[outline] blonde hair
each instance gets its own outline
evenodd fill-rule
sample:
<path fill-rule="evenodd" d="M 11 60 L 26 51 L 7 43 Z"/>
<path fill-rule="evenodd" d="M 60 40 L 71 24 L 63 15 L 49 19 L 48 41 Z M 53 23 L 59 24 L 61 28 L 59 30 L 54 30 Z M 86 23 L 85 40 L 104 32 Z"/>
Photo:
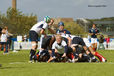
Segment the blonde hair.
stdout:
<path fill-rule="evenodd" d="M 54 37 L 62 39 L 62 36 L 59 34 L 58 34 Z"/>

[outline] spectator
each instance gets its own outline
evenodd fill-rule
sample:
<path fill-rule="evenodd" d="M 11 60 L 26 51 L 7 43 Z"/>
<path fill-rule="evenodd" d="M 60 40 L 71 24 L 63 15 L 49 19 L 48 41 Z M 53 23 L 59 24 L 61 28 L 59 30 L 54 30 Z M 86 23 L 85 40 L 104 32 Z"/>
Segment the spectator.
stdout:
<path fill-rule="evenodd" d="M 7 38 L 6 51 L 9 51 L 11 44 L 11 39 L 13 35 L 14 34 L 9 33 L 8 31 L 8 27 L 6 26 L 3 28 L 6 30 Z"/>
<path fill-rule="evenodd" d="M 1 39 L 0 46 L 0 51 L 3 45 L 4 53 L 4 54 L 9 52 L 6 51 L 7 40 L 7 36 L 5 27 L 4 29 L 3 27 L 2 32 L 0 39 Z"/>
<path fill-rule="evenodd" d="M 105 39 L 106 41 L 106 48 L 110 47 L 109 46 L 110 38 L 109 36 Z"/>
<path fill-rule="evenodd" d="M 26 42 L 27 40 L 27 35 L 24 35 L 23 37 L 23 41 Z"/>
<path fill-rule="evenodd" d="M 103 42 L 104 44 L 104 36 L 102 35 L 100 35 L 99 42 L 98 50 L 103 49 L 104 51 L 105 48 Z"/>

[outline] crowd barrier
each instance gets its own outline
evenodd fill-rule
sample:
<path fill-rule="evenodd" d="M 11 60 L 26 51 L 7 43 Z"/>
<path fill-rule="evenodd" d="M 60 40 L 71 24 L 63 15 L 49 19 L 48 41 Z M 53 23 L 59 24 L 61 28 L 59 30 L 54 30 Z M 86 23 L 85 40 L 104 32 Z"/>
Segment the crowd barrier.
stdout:
<path fill-rule="evenodd" d="M 14 41 L 13 49 L 16 50 L 21 50 L 19 49 L 26 50 L 30 50 L 31 48 L 31 42 L 20 42 Z M 107 49 L 106 46 L 106 42 L 103 43 L 105 47 L 106 50 L 114 50 L 114 39 L 112 39 L 110 43 L 107 45 L 109 45 Z M 38 50 L 40 46 L 40 42 L 38 42 L 38 47 L 39 45 Z M 99 47 L 99 43 L 98 41 L 98 45 Z"/>

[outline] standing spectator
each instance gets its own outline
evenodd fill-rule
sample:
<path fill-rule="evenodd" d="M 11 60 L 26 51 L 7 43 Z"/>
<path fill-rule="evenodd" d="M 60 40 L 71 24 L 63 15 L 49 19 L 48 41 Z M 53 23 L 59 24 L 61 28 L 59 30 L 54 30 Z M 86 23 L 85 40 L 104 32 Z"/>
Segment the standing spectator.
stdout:
<path fill-rule="evenodd" d="M 4 54 L 9 52 L 6 51 L 7 40 L 7 36 L 5 27 L 4 29 L 3 27 L 1 36 L 0 40 L 1 38 L 0 47 L 0 51 L 3 45 L 4 50 Z"/>
<path fill-rule="evenodd" d="M 23 40 L 21 41 L 26 42 L 27 40 L 27 35 L 24 35 L 23 38 Z"/>
<path fill-rule="evenodd" d="M 97 29 L 95 24 L 93 24 L 92 29 L 89 30 L 89 34 L 91 37 L 91 43 L 93 47 L 93 50 L 96 51 L 97 47 L 97 35 L 99 35 L 99 30 Z"/>
<path fill-rule="evenodd" d="M 8 31 L 8 27 L 7 26 L 3 27 L 5 28 L 7 36 L 7 42 L 6 47 L 6 51 L 9 51 L 11 44 L 11 39 L 13 35 L 14 34 L 9 33 Z"/>
<path fill-rule="evenodd" d="M 105 39 L 106 41 L 106 48 L 110 47 L 109 46 L 110 38 L 109 36 Z"/>
<path fill-rule="evenodd" d="M 99 43 L 98 49 L 103 49 L 104 51 L 105 48 L 103 42 L 104 44 L 104 37 L 105 36 L 101 35 L 100 34 Z M 100 48 L 101 47 L 103 48 Z"/>

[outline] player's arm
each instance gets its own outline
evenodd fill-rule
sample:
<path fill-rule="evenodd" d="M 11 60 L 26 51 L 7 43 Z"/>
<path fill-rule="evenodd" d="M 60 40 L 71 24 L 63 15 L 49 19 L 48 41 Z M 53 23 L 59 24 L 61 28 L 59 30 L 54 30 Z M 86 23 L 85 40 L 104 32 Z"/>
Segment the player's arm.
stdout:
<path fill-rule="evenodd" d="M 93 35 L 95 33 L 89 32 L 89 35 Z"/>
<path fill-rule="evenodd" d="M 100 35 L 99 30 L 96 31 L 98 32 L 94 35 Z"/>
<path fill-rule="evenodd" d="M 68 52 L 68 46 L 66 46 L 68 45 L 64 46 L 64 53 L 62 57 L 66 57 L 66 53 Z"/>
<path fill-rule="evenodd" d="M 62 57 L 66 57 L 66 53 L 68 52 L 68 47 L 66 42 L 64 41 L 63 40 L 62 44 L 64 47 L 64 55 L 63 53 Z"/>
<path fill-rule="evenodd" d="M 48 28 L 48 25 L 45 23 L 44 25 L 43 23 L 43 26 L 40 32 L 40 34 L 41 34 L 45 35 L 46 38 L 45 28 L 46 30 Z"/>
<path fill-rule="evenodd" d="M 45 35 L 46 38 L 46 36 L 45 29 L 42 28 L 40 32 L 40 34 L 41 34 Z"/>
<path fill-rule="evenodd" d="M 56 34 L 56 32 L 50 28 L 47 29 L 53 34 Z"/>
<path fill-rule="evenodd" d="M 8 32 L 9 37 L 10 36 L 12 36 L 14 35 Z"/>
<path fill-rule="evenodd" d="M 89 35 L 93 35 L 94 34 L 90 29 L 89 31 Z"/>
<path fill-rule="evenodd" d="M 72 41 L 73 40 L 69 37 L 67 37 L 68 41 L 68 45 L 70 46 Z"/>
<path fill-rule="evenodd" d="M 57 44 L 53 43 L 52 48 L 52 52 L 50 56 L 50 60 L 49 58 L 48 63 L 52 61 L 54 59 L 55 53 L 55 45 Z"/>

